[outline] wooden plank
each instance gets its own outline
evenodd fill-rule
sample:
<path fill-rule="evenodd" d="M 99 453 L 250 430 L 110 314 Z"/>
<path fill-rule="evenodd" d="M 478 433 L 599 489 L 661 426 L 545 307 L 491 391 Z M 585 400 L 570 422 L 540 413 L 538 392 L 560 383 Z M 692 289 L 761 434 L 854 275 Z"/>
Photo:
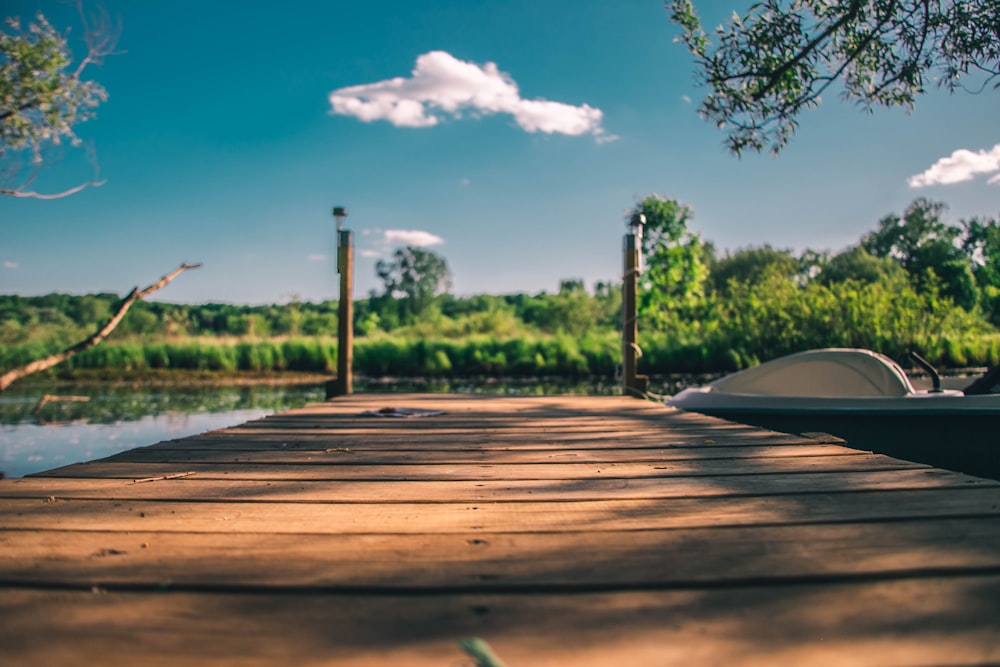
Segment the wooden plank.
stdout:
<path fill-rule="evenodd" d="M 311 418 L 330 415 L 356 416 L 363 412 L 385 408 L 410 408 L 445 411 L 447 417 L 488 415 L 522 418 L 556 413 L 585 418 L 659 415 L 668 412 L 687 414 L 651 401 L 624 399 L 619 396 L 554 395 L 538 396 L 507 396 L 472 394 L 395 393 L 391 394 L 355 394 L 286 411 L 273 418 Z"/>
<path fill-rule="evenodd" d="M 309 449 L 305 452 L 291 445 L 253 456 L 254 461 L 278 464 L 301 464 L 305 457 L 317 454 L 328 454 L 333 463 L 345 462 L 355 465 L 458 464 L 466 463 L 499 464 L 607 463 L 614 464 L 687 460 L 766 458 L 781 456 L 840 456 L 858 454 L 858 450 L 850 450 L 838 445 L 816 444 L 755 447 L 719 447 L 707 452 L 685 448 L 623 448 L 576 450 L 488 450 L 354 449 L 335 447 Z M 163 459 L 168 458 L 163 449 L 139 448 L 110 458 L 83 464 L 75 464 L 36 474 L 31 477 L 128 477 L 134 474 L 136 463 L 157 465 Z M 174 455 L 182 450 L 173 450 L 169 457 L 170 461 L 191 459 L 187 454 Z M 232 455 L 220 455 L 215 450 L 214 455 L 225 464 L 232 460 Z M 248 447 L 228 450 L 239 452 L 257 452 L 259 448 Z M 204 465 L 219 467 L 219 463 Z"/>
<path fill-rule="evenodd" d="M 190 464 L 201 462 L 251 465 L 258 462 L 273 465 L 277 463 L 310 464 L 313 469 L 324 467 L 321 481 L 448 481 L 596 479 L 663 479 L 698 476 L 726 477 L 777 474 L 851 473 L 884 470 L 908 470 L 931 469 L 926 465 L 893 459 L 879 454 L 847 453 L 837 456 L 808 456 L 741 459 L 669 460 L 643 464 L 588 463 L 518 464 L 506 465 L 497 463 L 463 464 L 352 465 L 344 462 L 350 455 L 335 451 L 328 454 L 285 454 L 277 459 L 252 453 L 222 457 L 206 453 L 204 457 L 184 454 L 168 457 L 166 462 Z M 92 480 L 63 477 L 27 477 L 0 494 L 20 497 L 29 489 L 49 489 L 49 495 L 63 496 L 86 492 L 89 488 L 112 489 L 134 485 L 121 479 L 111 480 Z M 131 480 L 155 477 L 148 466 L 137 462 Z M 197 469 L 191 468 L 192 475 L 182 478 L 191 484 L 209 483 L 197 476 Z M 272 486 L 277 492 L 283 484 L 278 479 Z M 306 481 L 297 475 L 295 481 Z"/>
<path fill-rule="evenodd" d="M 635 469 L 599 468 L 601 479 L 583 477 L 546 480 L 408 481 L 404 484 L 371 481 L 329 480 L 313 468 L 271 467 L 261 472 L 222 465 L 218 471 L 192 470 L 167 464 L 164 468 L 140 471 L 151 476 L 139 479 L 127 476 L 123 480 L 117 466 L 106 478 L 26 478 L 0 488 L 3 499 L 29 499 L 146 498 L 214 501 L 266 496 L 271 503 L 305 499 L 315 502 L 439 502 L 480 500 L 494 502 L 522 501 L 701 498 L 722 497 L 759 497 L 899 490 L 994 489 L 1000 486 L 999 482 L 931 469 L 842 474 L 816 473 L 783 476 L 778 483 L 770 475 L 742 476 L 734 483 L 723 484 L 719 478 L 676 478 L 642 477 Z M 334 485 L 320 483 L 336 481 Z"/>
<path fill-rule="evenodd" d="M 337 489 L 282 488 L 261 490 L 259 494 L 233 495 L 231 486 L 221 487 L 213 494 L 181 484 L 175 493 L 156 494 L 141 484 L 135 494 L 93 494 L 93 499 L 10 499 L 3 501 L 5 530 L 175 531 L 332 534 L 375 533 L 407 534 L 480 531 L 501 532 L 554 532 L 662 529 L 765 525 L 793 525 L 898 520 L 985 517 L 1000 516 L 995 488 L 826 494 L 658 499 L 610 499 L 569 501 L 558 491 L 530 501 L 492 502 L 478 496 L 457 503 L 445 484 L 438 487 L 439 500 L 401 499 L 393 502 L 375 495 L 362 502 L 345 502 Z"/>
<path fill-rule="evenodd" d="M 235 429 L 224 433 L 212 432 L 157 444 L 149 447 L 190 448 L 239 446 L 242 442 L 247 446 L 268 447 L 282 444 L 306 447 L 334 439 L 357 443 L 356 447 L 446 450 L 453 449 L 456 445 L 468 449 L 509 448 L 513 446 L 547 449 L 558 447 L 578 449 L 620 447 L 662 447 L 667 446 L 702 447 L 711 445 L 736 447 L 768 445 L 800 445 L 815 442 L 813 438 L 771 432 L 708 434 L 703 431 L 682 436 L 671 430 L 662 429 L 649 433 L 639 433 L 608 430 L 609 424 L 598 432 L 581 434 L 564 431 L 532 431 L 520 433 L 510 429 L 478 429 L 468 434 L 451 432 L 444 430 L 410 435 L 379 430 L 350 433 L 331 425 L 306 433 L 278 430 L 272 433 Z M 844 444 L 830 436 L 827 442 Z"/>
<path fill-rule="evenodd" d="M 533 432 L 520 434 L 509 432 L 479 432 L 468 435 L 443 432 L 412 434 L 393 434 L 382 432 L 348 434 L 332 426 L 305 433 L 278 431 L 272 433 L 214 432 L 151 445 L 144 449 L 265 449 L 277 447 L 304 449 L 322 449 L 335 445 L 360 450 L 396 450 L 445 451 L 474 449 L 478 451 L 503 450 L 523 450 L 544 451 L 565 449 L 584 450 L 592 449 L 603 450 L 615 448 L 644 449 L 686 448 L 716 449 L 723 448 L 790 447 L 820 444 L 843 444 L 841 440 L 830 437 L 821 441 L 796 436 L 765 432 L 744 435 L 730 434 L 711 437 L 704 433 L 683 437 L 662 432 L 656 434 L 616 433 L 605 430 L 586 437 L 565 432 L 544 434 Z"/>
<path fill-rule="evenodd" d="M 294 480 L 336 480 L 336 472 L 326 465 L 319 465 L 312 462 L 298 463 L 272 463 L 265 457 L 254 457 L 254 461 L 207 463 L 202 461 L 192 462 L 125 462 L 114 459 L 104 459 L 87 463 L 77 463 L 12 482 L 19 487 L 34 484 L 32 480 L 60 478 L 75 479 L 96 478 L 129 482 L 138 479 L 154 480 L 182 476 L 189 476 L 204 480 L 209 479 L 219 479 L 255 481 Z M 949 479 L 958 485 L 1000 486 L 1000 481 L 973 477 L 946 471 L 932 471 L 934 480 Z M 550 455 L 554 461 L 577 460 L 576 452 Z M 637 465 L 631 467 L 634 478 L 648 476 L 648 468 Z M 862 473 L 852 473 L 847 479 L 865 484 L 867 477 L 857 477 Z M 915 477 L 904 475 L 899 478 L 905 480 L 922 479 L 926 476 Z M 579 458 L 585 461 L 591 458 L 588 453 L 581 453 Z M 849 450 L 842 450 L 839 455 L 852 455 L 856 453 Z M 656 476 L 663 476 L 655 464 L 652 468 Z M 577 465 L 575 470 L 588 470 L 584 466 Z M 0 497 L 4 496 L 4 489 L 0 485 Z M 615 464 L 618 470 L 624 468 L 623 464 Z M 521 457 L 519 453 L 512 455 L 515 460 Z M 497 465 L 493 462 L 481 465 Z"/>
<path fill-rule="evenodd" d="M 300 665 L 443 667 L 472 664 L 455 643 L 462 637 L 482 637 L 510 667 L 605 667 L 620 664 L 660 667 L 702 664 L 745 666 L 810 665 L 864 667 L 868 665 L 983 665 L 1000 663 L 1000 631 L 995 619 L 1000 591 L 1000 577 L 971 577 L 959 579 L 929 578 L 821 586 L 805 585 L 759 588 L 554 595 L 385 596 L 263 593 L 238 595 L 178 593 L 143 595 L 129 593 L 13 590 L 0 597 L 0 641 L 8 664 L 79 666 L 187 665 L 264 667 L 277 664 Z"/>
<path fill-rule="evenodd" d="M 188 465 L 234 463 L 245 465 L 261 464 L 274 465 L 278 464 L 326 466 L 332 479 L 376 479 L 387 481 L 464 479 L 469 480 L 500 479 L 556 479 L 598 475 L 593 464 L 577 464 L 557 462 L 540 462 L 531 464 L 463 463 L 430 465 L 419 463 L 395 465 L 356 465 L 340 453 L 296 452 L 245 452 L 225 453 L 199 450 L 167 451 L 134 450 L 110 457 L 105 461 L 134 462 L 140 471 L 146 463 L 182 462 Z M 812 472 L 862 472 L 878 470 L 910 470 L 930 467 L 878 455 L 856 452 L 840 456 L 798 457 L 760 459 L 679 460 L 640 464 L 647 467 L 647 476 L 669 477 L 686 476 L 731 476 L 773 474 L 792 474 Z"/>
<path fill-rule="evenodd" d="M 460 531 L 470 512 L 455 512 L 450 517 L 437 516 L 438 532 L 413 534 L 367 533 L 339 534 L 186 532 L 12 531 L 0 547 L 0 583 L 43 586 L 136 586 L 148 588 L 251 590 L 262 587 L 287 587 L 329 590 L 446 590 L 579 591 L 777 584 L 812 580 L 838 582 L 874 577 L 882 579 L 925 576 L 1000 575 L 1000 518 L 779 526 L 770 525 L 668 530 L 584 530 L 557 533 Z M 418 521 L 419 511 L 408 516 Z"/>
<path fill-rule="evenodd" d="M 628 424 L 632 427 L 661 428 L 668 422 L 674 430 L 722 430 L 751 431 L 747 426 L 683 412 L 641 400 L 628 405 L 618 397 L 568 397 L 560 404 L 558 397 L 493 397 L 479 401 L 471 401 L 462 396 L 442 396 L 438 398 L 398 395 L 391 399 L 400 407 L 436 410 L 443 410 L 446 414 L 419 419 L 380 419 L 361 417 L 362 412 L 379 408 L 370 395 L 357 402 L 346 400 L 317 404 L 247 423 L 233 428 L 243 430 L 278 428 L 287 432 L 305 428 L 326 428 L 418 432 L 435 428 L 466 429 L 474 432 L 501 426 L 526 432 L 538 432 L 553 426 L 560 428 L 606 430 L 609 425 Z"/>

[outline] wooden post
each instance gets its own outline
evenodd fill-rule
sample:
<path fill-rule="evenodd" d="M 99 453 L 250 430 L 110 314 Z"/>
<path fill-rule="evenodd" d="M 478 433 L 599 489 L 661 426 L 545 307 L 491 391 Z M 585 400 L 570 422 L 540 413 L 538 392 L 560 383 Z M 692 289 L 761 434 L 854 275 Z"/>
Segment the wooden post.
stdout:
<path fill-rule="evenodd" d="M 335 380 L 327 384 L 327 397 L 353 394 L 352 362 L 353 354 L 353 242 L 352 231 L 342 229 L 338 234 L 338 254 L 337 263 L 340 276 L 340 291 L 338 307 L 338 351 L 337 376 Z"/>
<path fill-rule="evenodd" d="M 645 399 L 648 388 L 648 376 L 637 375 L 637 362 L 640 355 L 637 340 L 638 329 L 637 322 L 638 309 L 637 302 L 637 294 L 639 267 L 639 245 L 635 234 L 629 233 L 624 236 L 624 256 L 622 320 L 623 395 Z"/>

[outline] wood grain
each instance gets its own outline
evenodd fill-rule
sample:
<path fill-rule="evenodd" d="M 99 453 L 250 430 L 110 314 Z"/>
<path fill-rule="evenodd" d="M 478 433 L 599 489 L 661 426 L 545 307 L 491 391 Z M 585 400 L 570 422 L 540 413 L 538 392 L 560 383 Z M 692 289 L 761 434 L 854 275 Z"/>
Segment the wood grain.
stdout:
<path fill-rule="evenodd" d="M 991 664 L 1000 656 L 1000 483 L 849 449 L 837 438 L 779 434 L 625 398 L 352 395 L 198 436 L 162 443 L 20 479 L 0 480 L 0 641 L 8 664 L 114 665 L 469 665 L 456 640 L 482 636 L 508 665 Z M 406 419 L 363 416 L 387 406 L 443 411 L 440 415 Z"/>

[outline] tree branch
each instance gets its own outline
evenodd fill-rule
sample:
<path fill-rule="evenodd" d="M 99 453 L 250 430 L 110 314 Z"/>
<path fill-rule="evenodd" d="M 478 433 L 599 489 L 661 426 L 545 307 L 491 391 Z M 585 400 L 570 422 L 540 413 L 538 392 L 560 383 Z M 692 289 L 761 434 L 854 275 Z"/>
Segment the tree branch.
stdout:
<path fill-rule="evenodd" d="M 193 264 L 183 263 L 176 269 L 142 290 L 135 288 L 120 302 L 117 310 L 108 322 L 90 337 L 60 352 L 3 373 L 0 377 L 0 393 L 4 392 L 12 383 L 29 375 L 43 371 L 64 361 L 78 353 L 95 346 L 107 337 L 119 324 L 133 303 L 161 289 L 181 273 L 186 270 L 200 268 L 202 264 Z"/>
<path fill-rule="evenodd" d="M 64 191 L 57 193 L 44 194 L 31 191 L 25 191 L 18 189 L 6 189 L 0 188 L 0 197 L 1 195 L 23 198 L 30 198 L 42 200 L 52 200 L 67 197 L 77 193 L 89 187 L 98 187 L 105 184 L 106 180 L 89 181 Z"/>
<path fill-rule="evenodd" d="M 113 24 L 109 14 L 104 7 L 99 7 L 96 13 L 89 19 L 84 9 L 82 0 L 77 0 L 77 10 L 84 29 L 84 35 L 88 50 L 87 54 L 81 61 L 74 72 L 74 77 L 79 77 L 89 64 L 100 65 L 106 56 L 114 54 L 121 32 L 121 23 Z"/>
<path fill-rule="evenodd" d="M 36 165 L 20 184 L 13 187 L 0 187 L 0 196 L 6 196 L 44 200 L 52 200 L 64 198 L 77 193 L 89 187 L 100 187 L 106 183 L 106 179 L 100 179 L 100 166 L 93 148 L 89 143 L 86 149 L 87 156 L 93 167 L 93 177 L 88 181 L 58 193 L 41 193 L 25 189 L 40 175 L 41 166 Z M 16 162 L 6 173 L 0 174 L 0 183 L 4 180 L 12 180 L 22 168 Z"/>
<path fill-rule="evenodd" d="M 752 97 L 758 100 L 767 95 L 770 91 L 784 75 L 815 50 L 834 33 L 849 22 L 856 18 L 863 4 L 862 0 L 854 0 L 851 4 L 850 10 L 828 27 L 802 48 L 795 56 L 784 63 L 768 76 L 768 80 L 759 90 L 754 92 Z M 756 77 L 757 73 L 747 73 Z"/>

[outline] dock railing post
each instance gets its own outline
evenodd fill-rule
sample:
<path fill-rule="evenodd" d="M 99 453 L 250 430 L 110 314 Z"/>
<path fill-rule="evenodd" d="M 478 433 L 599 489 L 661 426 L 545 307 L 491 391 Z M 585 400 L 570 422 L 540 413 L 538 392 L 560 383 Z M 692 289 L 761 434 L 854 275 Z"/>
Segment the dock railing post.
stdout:
<path fill-rule="evenodd" d="M 332 212 L 337 221 L 337 269 L 340 277 L 339 284 L 337 353 L 337 377 L 326 384 L 326 395 L 327 399 L 337 396 L 353 394 L 352 360 L 353 354 L 353 237 L 352 231 L 343 229 L 343 220 L 347 214 L 346 208 L 336 206 Z"/>
<path fill-rule="evenodd" d="M 622 355 L 623 377 L 623 395 L 645 399 L 648 388 L 648 377 L 637 373 L 637 364 L 640 353 L 637 342 L 638 332 L 638 306 L 637 302 L 638 278 L 641 268 L 641 248 L 642 226 L 645 222 L 645 216 L 636 212 L 629 221 L 630 232 L 624 236 L 624 256 L 622 318 Z"/>

